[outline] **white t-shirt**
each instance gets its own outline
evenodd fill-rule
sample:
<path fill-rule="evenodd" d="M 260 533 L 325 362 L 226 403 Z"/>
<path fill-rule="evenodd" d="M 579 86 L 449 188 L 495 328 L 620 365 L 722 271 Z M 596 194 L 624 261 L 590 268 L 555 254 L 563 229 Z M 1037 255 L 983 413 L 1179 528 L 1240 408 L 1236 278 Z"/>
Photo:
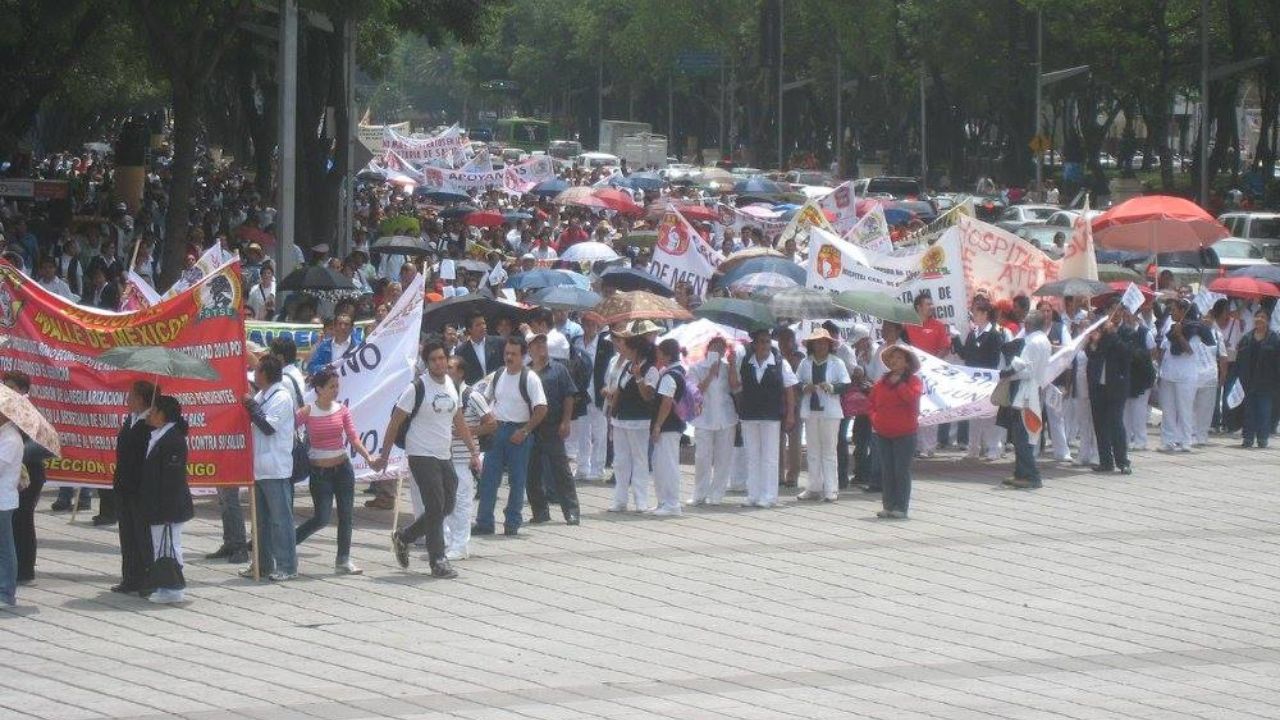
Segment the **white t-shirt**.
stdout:
<path fill-rule="evenodd" d="M 429 373 L 419 376 L 424 388 L 423 402 L 406 432 L 405 451 L 408 456 L 424 456 L 450 461 L 454 417 L 459 405 L 459 397 L 451 378 L 445 377 L 442 383 L 436 382 Z M 411 383 L 402 393 L 396 404 L 398 408 L 409 414 L 413 412 L 415 397 L 415 388 Z"/>
<path fill-rule="evenodd" d="M 541 380 L 537 373 L 531 370 L 527 371 L 526 388 L 530 403 L 526 403 L 520 391 L 520 372 L 511 373 L 504 367 L 497 375 L 494 381 L 495 386 L 489 393 L 494 399 L 491 405 L 497 422 L 507 422 L 526 423 L 530 418 L 530 407 L 545 406 L 547 402 Z"/>
<path fill-rule="evenodd" d="M 706 390 L 702 392 L 702 411 L 691 423 L 695 428 L 709 430 L 720 430 L 732 428 L 737 423 L 737 416 L 728 382 L 730 370 L 727 360 L 720 358 L 715 362 L 719 367 L 719 374 L 708 383 Z M 709 359 L 705 359 L 691 367 L 687 378 L 689 382 L 700 384 L 710 375 L 712 363 Z"/>

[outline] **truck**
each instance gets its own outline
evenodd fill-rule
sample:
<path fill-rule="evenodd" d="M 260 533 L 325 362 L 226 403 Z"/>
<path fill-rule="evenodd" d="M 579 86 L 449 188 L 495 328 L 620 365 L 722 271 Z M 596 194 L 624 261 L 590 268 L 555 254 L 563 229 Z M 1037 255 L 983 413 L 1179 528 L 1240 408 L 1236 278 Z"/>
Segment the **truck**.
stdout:
<path fill-rule="evenodd" d="M 615 144 L 616 148 L 613 152 L 621 158 L 626 160 L 629 168 L 637 170 L 648 168 L 663 168 L 667 166 L 667 136 L 645 132 L 624 136 Z"/>
<path fill-rule="evenodd" d="M 600 124 L 598 152 L 618 155 L 617 144 L 624 136 L 652 132 L 652 127 L 649 123 L 618 120 L 602 120 Z"/>

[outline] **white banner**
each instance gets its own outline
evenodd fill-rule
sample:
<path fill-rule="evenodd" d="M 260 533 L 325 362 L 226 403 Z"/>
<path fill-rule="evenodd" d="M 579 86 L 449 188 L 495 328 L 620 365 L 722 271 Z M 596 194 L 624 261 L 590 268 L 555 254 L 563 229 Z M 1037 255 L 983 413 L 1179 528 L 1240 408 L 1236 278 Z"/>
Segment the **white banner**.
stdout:
<path fill-rule="evenodd" d="M 919 373 L 925 389 L 921 399 L 919 421 L 920 426 L 928 426 L 994 416 L 998 409 L 989 401 L 999 379 L 997 370 L 971 367 L 950 364 L 922 350 L 910 348 L 922 364 Z"/>
<path fill-rule="evenodd" d="M 720 253 L 708 245 L 701 236 L 673 206 L 669 204 L 658 229 L 653 256 L 648 268 L 650 273 L 673 289 L 681 282 L 689 282 L 695 297 L 705 297 L 712 274 L 722 259 Z"/>
<path fill-rule="evenodd" d="M 403 135 L 390 126 L 383 126 L 382 142 L 380 150 L 384 152 L 390 150 L 394 151 L 405 160 L 420 164 L 430 161 L 443 161 L 453 166 L 466 162 L 467 139 L 456 124 L 455 125 L 434 136 L 425 138 L 416 138 Z"/>
<path fill-rule="evenodd" d="M 891 239 L 886 217 L 882 206 L 877 204 L 866 214 L 844 233 L 843 239 L 855 246 L 861 247 L 875 253 L 887 254 L 893 252 L 894 246 Z"/>
<path fill-rule="evenodd" d="M 784 220 L 772 219 L 767 219 L 751 215 L 727 204 L 721 203 L 717 208 L 720 217 L 719 224 L 724 228 L 732 228 L 741 239 L 744 228 L 758 229 L 771 244 L 777 245 L 776 241 L 787 224 Z"/>
<path fill-rule="evenodd" d="M 1047 385 L 1064 372 L 1070 368 L 1079 351 L 1087 340 L 1089 335 L 1103 325 L 1108 318 L 1104 316 L 1080 332 L 1051 356 L 1044 377 L 1044 384 Z"/>
<path fill-rule="evenodd" d="M 538 155 L 506 168 L 506 186 L 510 189 L 520 192 L 527 192 L 539 183 L 556 177 L 556 168 L 555 159 L 546 155 Z"/>
<path fill-rule="evenodd" d="M 424 301 L 423 274 L 418 274 L 411 286 L 406 289 L 388 314 L 372 331 L 364 344 L 355 347 L 333 364 L 340 377 L 340 389 L 337 401 L 349 407 L 357 431 L 368 452 L 376 457 L 385 443 L 394 441 L 383 436 L 394 405 L 401 393 L 412 381 L 417 360 Z M 368 479 L 374 475 L 362 458 L 352 452 L 352 461 L 356 477 Z M 393 447 L 388 469 L 399 470 L 405 467 L 403 450 Z"/>
<path fill-rule="evenodd" d="M 370 153 L 377 155 L 382 149 L 382 140 L 384 132 L 384 128 L 389 127 L 394 131 L 403 135 L 410 131 L 410 123 L 406 121 L 400 123 L 385 125 L 379 125 L 359 124 L 357 130 L 357 139 Z"/>
<path fill-rule="evenodd" d="M 858 221 L 856 210 L 856 197 L 851 181 L 846 181 L 838 186 L 830 193 L 822 197 L 818 203 L 820 209 L 831 212 L 835 217 L 832 225 L 838 234 L 846 234 Z"/>
<path fill-rule="evenodd" d="M 222 249 L 221 243 L 215 243 L 201 255 L 195 264 L 183 271 L 179 278 L 174 284 L 161 298 L 162 300 L 171 298 L 179 294 L 228 263 L 238 259 L 236 254 Z M 247 292 L 249 288 L 245 287 L 243 291 Z"/>
<path fill-rule="evenodd" d="M 794 239 L 798 250 L 803 250 L 809 247 L 810 241 L 810 230 L 814 228 L 825 230 L 834 234 L 835 230 L 827 220 L 821 208 L 812 201 L 808 201 L 798 210 L 785 227 L 780 235 L 777 243 L 780 247 L 785 244 L 787 240 Z"/>

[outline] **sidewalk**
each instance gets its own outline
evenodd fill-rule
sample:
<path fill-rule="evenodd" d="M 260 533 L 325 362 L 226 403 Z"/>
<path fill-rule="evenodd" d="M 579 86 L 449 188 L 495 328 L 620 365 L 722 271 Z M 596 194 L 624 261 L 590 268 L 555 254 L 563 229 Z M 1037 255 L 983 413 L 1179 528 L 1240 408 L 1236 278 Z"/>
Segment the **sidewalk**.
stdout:
<path fill-rule="evenodd" d="M 333 576 L 334 525 L 300 547 L 301 579 L 284 584 L 254 583 L 235 576 L 239 567 L 200 559 L 220 543 L 215 500 L 201 499 L 185 536 L 189 605 L 167 608 L 108 592 L 118 573 L 115 530 L 48 513 L 49 492 L 37 516 L 41 545 L 36 586 L 19 588 L 19 609 L 0 615 L 0 716 L 7 718 L 365 719 L 648 718 L 939 718 L 1262 718 L 1280 718 L 1280 449 L 1242 451 L 1222 440 L 1195 454 L 1136 453 L 1130 478 L 1045 464 L 1045 487 L 1035 492 L 999 488 L 1010 463 L 984 464 L 949 454 L 918 462 L 910 521 L 877 521 L 878 497 L 846 492 L 836 504 L 798 503 L 786 497 L 778 510 L 709 507 L 668 519 L 606 513 L 611 487 L 582 485 L 583 525 L 525 526 L 517 538 L 479 537 L 454 581 L 433 581 L 421 550 L 407 573 L 396 567 L 387 541 L 391 514 L 358 507 L 353 555 L 364 576 Z M 311 513 L 305 492 L 298 497 L 299 520 Z"/>

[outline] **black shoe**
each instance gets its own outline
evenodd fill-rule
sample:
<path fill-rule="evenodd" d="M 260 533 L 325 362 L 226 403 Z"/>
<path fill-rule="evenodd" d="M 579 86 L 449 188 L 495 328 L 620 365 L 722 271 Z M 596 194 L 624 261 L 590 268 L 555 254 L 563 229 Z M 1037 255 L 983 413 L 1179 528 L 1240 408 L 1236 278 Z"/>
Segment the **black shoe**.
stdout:
<path fill-rule="evenodd" d="M 540 512 L 535 512 L 529 524 L 539 524 L 549 522 L 551 519 L 549 511 L 544 511 Z"/>
<path fill-rule="evenodd" d="M 76 507 L 76 512 L 86 512 L 92 510 L 92 502 L 88 500 L 82 500 L 77 502 Z"/>
<path fill-rule="evenodd" d="M 210 560 L 222 559 L 231 557 L 236 550 L 235 546 L 224 544 L 214 552 L 205 555 L 205 559 Z"/>
<path fill-rule="evenodd" d="M 518 533 L 518 527 L 504 525 L 504 528 L 503 532 L 504 536 L 516 536 Z"/>
<path fill-rule="evenodd" d="M 1120 473 L 1124 475 L 1133 475 L 1132 465 L 1126 465 L 1119 468 Z"/>
<path fill-rule="evenodd" d="M 50 507 L 51 511 L 56 512 L 62 512 L 71 511 L 71 501 L 58 499 L 54 501 Z"/>
<path fill-rule="evenodd" d="M 396 560 L 402 569 L 407 569 L 409 566 L 409 545 L 405 543 L 398 532 L 392 534 L 392 540 L 393 552 Z"/>
<path fill-rule="evenodd" d="M 242 546 L 231 553 L 228 557 L 228 562 L 231 564 L 244 564 L 249 562 L 250 558 L 249 548 L 246 546 Z"/>
<path fill-rule="evenodd" d="M 564 512 L 565 522 L 567 525 L 576 526 L 580 524 L 580 518 L 579 511 L 574 510 Z"/>
<path fill-rule="evenodd" d="M 153 589 L 146 588 L 138 590 L 138 596 L 144 599 L 149 598 L 154 591 Z"/>
<path fill-rule="evenodd" d="M 882 487 L 870 485 L 865 485 L 867 486 L 863 486 L 862 491 L 866 493 L 878 493 L 882 492 Z"/>
<path fill-rule="evenodd" d="M 131 594 L 139 591 L 139 587 L 120 583 L 110 588 L 111 592 L 125 594 Z"/>
<path fill-rule="evenodd" d="M 431 561 L 431 575 L 436 578 L 443 579 L 453 579 L 457 577 L 457 572 L 451 566 L 447 559 L 442 558 Z"/>
<path fill-rule="evenodd" d="M 495 531 L 493 527 L 482 527 L 473 523 L 471 530 L 472 536 L 487 535 L 494 535 Z"/>
<path fill-rule="evenodd" d="M 97 515 L 92 518 L 92 524 L 95 526 L 105 526 L 114 525 L 118 522 L 117 518 L 112 516 Z"/>
<path fill-rule="evenodd" d="M 1115 469 L 1112 467 L 1101 465 L 1091 465 L 1091 471 L 1095 473 L 1109 473 L 1114 472 Z"/>

